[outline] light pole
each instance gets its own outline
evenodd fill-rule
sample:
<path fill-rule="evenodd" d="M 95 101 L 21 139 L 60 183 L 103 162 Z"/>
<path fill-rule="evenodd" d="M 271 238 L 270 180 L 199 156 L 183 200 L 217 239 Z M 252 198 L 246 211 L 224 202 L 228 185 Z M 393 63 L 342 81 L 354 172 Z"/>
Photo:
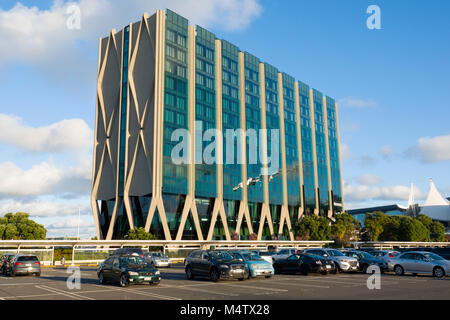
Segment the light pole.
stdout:
<path fill-rule="evenodd" d="M 78 228 L 77 235 L 77 240 L 80 240 L 80 212 L 81 210 L 79 206 L 78 210 L 79 208 L 78 212 L 79 211 L 78 222 L 78 226 L 77 230 Z"/>

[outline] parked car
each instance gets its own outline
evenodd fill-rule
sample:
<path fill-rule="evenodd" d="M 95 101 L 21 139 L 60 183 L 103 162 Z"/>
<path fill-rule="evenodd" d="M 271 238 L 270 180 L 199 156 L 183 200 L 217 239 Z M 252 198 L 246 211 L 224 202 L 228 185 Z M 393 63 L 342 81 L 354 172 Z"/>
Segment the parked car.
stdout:
<path fill-rule="evenodd" d="M 309 273 L 317 273 L 326 274 L 335 271 L 335 265 L 333 261 L 325 258 L 321 256 L 310 254 L 294 254 L 284 259 L 276 260 L 273 264 L 276 273 L 294 273 L 294 274 L 299 272 L 305 275 Z"/>
<path fill-rule="evenodd" d="M 140 257 L 145 258 L 144 252 L 141 248 L 137 248 L 127 247 L 125 248 L 121 248 L 114 251 L 109 255 L 112 256 L 118 256 L 125 255 L 138 254 Z"/>
<path fill-rule="evenodd" d="M 393 250 L 378 250 L 371 253 L 374 257 L 382 260 L 388 263 L 388 268 L 391 270 L 393 266 L 392 267 L 391 261 L 394 257 L 400 254 L 400 252 Z"/>
<path fill-rule="evenodd" d="M 7 253 L 3 255 L 2 256 L 0 259 L 0 263 L 1 271 L 2 275 L 6 275 L 7 264 L 12 260 L 13 260 L 16 255 L 16 254 L 11 253 Z"/>
<path fill-rule="evenodd" d="M 142 257 L 136 253 L 131 255 L 115 256 L 111 256 L 98 266 L 97 273 L 100 284 L 103 284 L 107 282 L 118 282 L 122 287 L 126 287 L 130 284 L 139 284 L 144 283 L 155 284 L 159 284 L 161 279 L 160 272 L 150 264 L 145 261 Z"/>
<path fill-rule="evenodd" d="M 260 257 L 266 261 L 272 264 L 274 260 L 273 257 L 277 252 L 273 251 L 259 251 L 257 252 Z"/>
<path fill-rule="evenodd" d="M 357 259 L 359 263 L 359 270 L 365 272 L 363 273 L 367 273 L 367 270 L 369 266 L 374 265 L 378 266 L 380 269 L 381 273 L 388 271 L 389 271 L 387 262 L 384 261 L 380 259 L 375 258 L 374 256 L 368 253 L 363 251 L 350 250 L 346 250 L 341 252 L 348 257 L 352 257 Z"/>
<path fill-rule="evenodd" d="M 241 281 L 248 277 L 249 271 L 245 263 L 234 258 L 229 252 L 221 250 L 214 251 L 212 250 L 195 250 L 186 259 L 185 271 L 188 279 L 193 279 L 196 277 L 209 277 L 214 283 L 222 279 L 237 279 Z"/>
<path fill-rule="evenodd" d="M 446 260 L 450 260 L 450 247 L 418 247 L 414 248 L 405 248 L 399 249 L 397 250 L 402 252 L 414 251 L 423 251 L 432 252 L 446 259 Z"/>
<path fill-rule="evenodd" d="M 325 249 L 310 249 L 304 250 L 304 253 L 316 255 L 324 257 L 333 260 L 336 266 L 335 272 L 346 272 L 357 271 L 359 267 L 358 260 L 352 257 L 347 257 L 341 252 L 335 249 Z"/>
<path fill-rule="evenodd" d="M 36 255 L 32 255 L 16 254 L 14 258 L 7 262 L 6 266 L 5 273 L 6 274 L 13 277 L 17 275 L 24 274 L 32 274 L 36 276 L 41 276 L 41 268 L 39 260 Z"/>
<path fill-rule="evenodd" d="M 169 267 L 170 269 L 170 261 L 168 257 L 168 256 L 163 253 L 159 252 L 147 252 L 145 253 L 144 254 L 144 259 L 148 262 L 152 263 L 155 267 Z"/>
<path fill-rule="evenodd" d="M 395 257 L 391 260 L 392 266 L 392 270 L 398 275 L 402 275 L 405 273 L 421 274 L 425 274 L 432 275 L 438 278 L 441 278 L 449 274 L 450 270 L 450 261 L 448 261 L 442 257 L 434 253 L 423 251 L 415 251 L 411 252 L 406 252 L 399 255 Z"/>
<path fill-rule="evenodd" d="M 302 250 L 297 249 L 293 248 L 285 248 L 272 255 L 273 262 L 274 261 L 281 259 L 285 259 L 290 256 L 292 255 L 301 253 Z"/>
<path fill-rule="evenodd" d="M 232 251 L 231 253 L 233 257 L 246 263 L 249 270 L 248 278 L 253 277 L 263 276 L 269 279 L 274 273 L 274 269 L 271 263 L 267 261 L 262 258 L 257 254 L 253 252 L 245 251 Z"/>

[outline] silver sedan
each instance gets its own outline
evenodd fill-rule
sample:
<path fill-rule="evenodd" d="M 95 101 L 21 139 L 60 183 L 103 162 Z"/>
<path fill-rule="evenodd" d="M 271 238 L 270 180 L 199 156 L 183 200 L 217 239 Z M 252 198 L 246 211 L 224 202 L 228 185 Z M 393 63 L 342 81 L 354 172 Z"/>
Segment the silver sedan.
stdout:
<path fill-rule="evenodd" d="M 411 252 L 406 252 L 391 259 L 391 263 L 389 264 L 393 271 L 398 275 L 402 275 L 405 273 L 419 274 L 423 274 L 432 275 L 438 278 L 442 278 L 450 273 L 450 262 L 438 255 L 430 252 L 418 251 L 409 251 Z"/>

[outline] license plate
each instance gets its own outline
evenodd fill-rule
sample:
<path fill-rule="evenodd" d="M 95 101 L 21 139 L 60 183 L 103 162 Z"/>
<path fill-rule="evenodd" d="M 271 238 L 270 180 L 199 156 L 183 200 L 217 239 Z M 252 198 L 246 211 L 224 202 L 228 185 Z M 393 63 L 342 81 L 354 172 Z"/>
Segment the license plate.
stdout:
<path fill-rule="evenodd" d="M 331 269 L 331 265 L 326 265 L 326 267 L 327 269 Z"/>
<path fill-rule="evenodd" d="M 236 269 L 238 270 L 233 270 L 234 273 L 242 273 L 243 271 L 244 270 Z"/>
<path fill-rule="evenodd" d="M 153 279 L 150 277 L 144 277 L 144 281 L 150 281 Z"/>
<path fill-rule="evenodd" d="M 26 264 L 27 267 L 31 267 L 31 264 Z"/>

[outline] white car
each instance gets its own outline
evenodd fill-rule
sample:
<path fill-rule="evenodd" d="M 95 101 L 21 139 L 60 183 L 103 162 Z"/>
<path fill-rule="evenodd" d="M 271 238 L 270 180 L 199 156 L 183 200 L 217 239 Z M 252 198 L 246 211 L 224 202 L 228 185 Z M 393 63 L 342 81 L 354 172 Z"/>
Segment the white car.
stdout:
<path fill-rule="evenodd" d="M 145 253 L 145 260 L 151 263 L 156 267 L 169 267 L 170 269 L 170 261 L 168 257 L 164 254 L 160 252 L 147 252 L 149 253 Z"/>
<path fill-rule="evenodd" d="M 359 264 L 358 260 L 352 257 L 347 257 L 341 252 L 335 249 L 308 249 L 303 251 L 303 253 L 308 254 L 312 254 L 324 257 L 330 259 L 334 261 L 337 268 L 335 272 L 356 272 L 359 268 Z"/>
<path fill-rule="evenodd" d="M 390 269 L 395 272 L 396 275 L 403 275 L 404 273 L 421 274 L 433 275 L 434 277 L 441 278 L 449 275 L 450 271 L 450 262 L 438 255 L 430 252 L 420 251 L 412 251 L 410 252 L 406 252 L 393 258 L 390 263 L 394 266 Z"/>
<path fill-rule="evenodd" d="M 369 252 L 375 257 L 384 261 L 388 264 L 388 267 L 391 271 L 393 268 L 392 259 L 393 259 L 400 254 L 400 252 L 393 250 L 376 250 L 376 251 Z"/>
<path fill-rule="evenodd" d="M 273 262 L 280 259 L 285 259 L 294 254 L 297 254 L 301 252 L 301 250 L 293 248 L 285 248 L 287 249 L 282 249 L 278 252 L 273 255 L 272 256 Z"/>
<path fill-rule="evenodd" d="M 268 262 L 272 264 L 274 262 L 273 257 L 276 253 L 277 252 L 271 251 L 255 251 L 261 258 Z"/>

